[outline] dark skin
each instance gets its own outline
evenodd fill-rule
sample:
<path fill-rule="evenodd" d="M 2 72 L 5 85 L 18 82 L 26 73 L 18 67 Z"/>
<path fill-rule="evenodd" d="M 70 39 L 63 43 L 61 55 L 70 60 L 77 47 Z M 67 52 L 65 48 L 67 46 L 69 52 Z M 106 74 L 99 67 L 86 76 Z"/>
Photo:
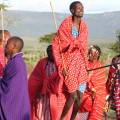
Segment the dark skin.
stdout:
<path fill-rule="evenodd" d="M 8 59 L 12 57 L 17 53 L 21 51 L 18 49 L 19 46 L 15 44 L 16 43 L 12 40 L 9 40 L 6 45 L 5 48 L 5 55 Z"/>
<path fill-rule="evenodd" d="M 69 93 L 69 95 L 66 100 L 66 102 L 61 115 L 60 120 L 64 120 L 65 117 L 73 103 L 73 109 L 72 114 L 70 120 L 74 120 L 77 114 L 81 101 L 82 93 L 79 91 L 74 91 L 73 93 Z M 72 17 L 73 23 L 76 27 L 79 32 L 81 20 L 82 16 L 83 18 L 84 9 L 82 4 L 81 3 L 77 3 L 74 8 L 73 8 L 70 10 L 72 14 Z M 67 70 L 63 69 L 64 76 L 67 75 Z M 75 40 L 74 43 L 75 46 L 77 46 L 77 40 Z"/>

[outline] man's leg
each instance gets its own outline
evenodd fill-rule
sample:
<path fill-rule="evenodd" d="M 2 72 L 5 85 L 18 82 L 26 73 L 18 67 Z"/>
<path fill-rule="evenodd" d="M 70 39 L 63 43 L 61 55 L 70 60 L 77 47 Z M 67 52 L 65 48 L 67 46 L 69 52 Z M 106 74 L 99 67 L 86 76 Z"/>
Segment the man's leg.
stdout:
<path fill-rule="evenodd" d="M 61 115 L 60 120 L 64 120 L 65 116 L 74 102 L 77 98 L 77 91 L 74 92 L 69 94 L 68 98 L 67 96 L 66 102 Z"/>
<path fill-rule="evenodd" d="M 71 119 L 69 120 L 74 120 L 77 114 L 81 103 L 82 93 L 79 91 L 77 91 L 77 98 L 74 103 L 73 107 L 72 116 L 71 114 Z"/>

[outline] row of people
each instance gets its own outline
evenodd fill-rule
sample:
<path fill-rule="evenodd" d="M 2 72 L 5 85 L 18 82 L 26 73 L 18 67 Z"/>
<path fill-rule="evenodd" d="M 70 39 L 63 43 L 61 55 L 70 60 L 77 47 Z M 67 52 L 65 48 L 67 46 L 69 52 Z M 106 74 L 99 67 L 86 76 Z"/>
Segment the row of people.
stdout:
<path fill-rule="evenodd" d="M 29 81 L 29 89 L 31 105 L 31 113 L 32 111 L 31 119 L 34 120 L 38 117 L 38 120 L 44 119 L 45 120 L 59 120 L 63 110 L 65 102 L 67 101 L 66 96 L 70 95 L 66 92 L 66 87 L 63 86 L 65 85 L 61 85 L 61 82 L 58 73 L 57 69 L 54 62 L 52 50 L 52 45 L 48 46 L 47 50 L 48 57 L 40 60 L 34 69 L 30 76 Z M 90 120 L 102 120 L 104 108 L 106 100 L 107 93 L 106 88 L 106 77 L 105 68 L 93 71 L 92 70 L 89 74 L 89 81 L 85 92 L 83 96 L 81 106 L 79 106 L 79 112 L 90 112 L 88 118 Z M 90 47 L 88 54 L 88 65 L 90 69 L 98 68 L 104 65 L 102 63 L 99 59 L 101 54 L 101 50 L 98 46 L 94 45 L 95 46 Z M 73 107 L 73 105 L 65 116 L 64 120 L 69 120 L 71 116 Z M 79 119 L 79 113 L 75 119 Z M 49 53 L 48 51 L 49 49 L 50 51 Z M 49 66 L 49 67 L 46 66 L 50 65 Z M 50 66 L 51 63 L 51 68 Z"/>
<path fill-rule="evenodd" d="M 0 91 L 1 99 L 0 116 L 1 120 L 29 120 L 30 118 L 30 109 L 28 96 L 27 85 L 26 70 L 24 62 L 22 56 L 21 50 L 23 47 L 23 41 L 21 38 L 17 37 L 11 37 L 8 41 L 5 48 L 5 53 L 6 57 L 9 56 L 8 58 L 8 62 L 5 68 L 4 74 L 0 82 Z M 48 120 L 50 119 L 57 120 L 59 119 L 66 100 L 65 96 L 69 94 L 64 92 L 63 91 L 64 88 L 60 88 L 63 90 L 59 91 L 60 80 L 59 78 L 57 69 L 55 64 L 54 61 L 52 53 L 52 48 L 50 45 L 47 50 L 48 57 L 43 59 L 39 61 L 31 75 L 29 81 L 29 88 L 31 104 L 31 113 L 32 113 L 31 117 L 32 120 L 39 119 L 37 120 L 43 119 Z M 102 115 L 105 103 L 106 94 L 105 77 L 105 71 L 103 70 L 95 70 L 97 71 L 92 71 L 89 75 L 90 79 L 89 84 L 83 96 L 83 102 L 85 97 L 91 97 L 86 93 L 90 92 L 92 97 L 94 101 L 92 106 L 92 110 L 90 110 L 89 119 L 93 120 L 96 119 L 100 120 L 102 119 Z M 89 58 L 89 60 L 88 64 L 92 69 L 98 67 L 102 66 L 102 64 L 99 60 L 100 54 L 100 48 L 97 46 L 92 46 L 89 50 L 88 54 Z M 86 103 L 82 102 L 82 104 L 80 108 L 80 111 L 84 109 L 88 109 L 88 107 Z M 118 89 L 118 84 L 119 83 L 115 83 L 114 89 L 115 88 L 114 96 L 118 95 L 119 91 L 115 91 Z M 119 69 L 116 68 L 117 66 L 115 65 L 116 70 L 117 70 L 116 74 L 114 73 L 114 76 L 117 82 L 119 78 L 115 77 L 115 75 L 118 74 Z M 66 120 L 70 118 L 72 110 L 68 112 L 70 113 L 66 115 Z M 116 98 L 117 113 L 119 113 L 118 98 L 117 100 Z M 114 58 L 113 60 L 118 60 L 119 56 L 118 55 L 117 59 Z M 112 73 L 109 75 L 113 75 L 113 71 Z M 108 78 L 112 79 L 112 76 Z M 111 85 L 110 82 L 109 85 Z M 110 71 L 111 73 L 111 68 Z"/>

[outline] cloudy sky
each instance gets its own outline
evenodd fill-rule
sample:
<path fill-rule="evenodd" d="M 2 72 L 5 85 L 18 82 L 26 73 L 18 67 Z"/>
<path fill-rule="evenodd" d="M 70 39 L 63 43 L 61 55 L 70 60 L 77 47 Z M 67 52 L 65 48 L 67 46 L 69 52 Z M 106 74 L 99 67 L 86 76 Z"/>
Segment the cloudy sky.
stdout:
<path fill-rule="evenodd" d="M 120 0 L 81 0 L 81 1 L 83 4 L 85 8 L 85 13 L 99 13 L 103 12 L 116 11 L 120 11 Z M 7 0 L 7 3 L 11 6 L 10 9 L 15 10 L 22 10 L 39 11 L 51 11 L 50 4 L 50 0 Z M 69 12 L 69 4 L 73 1 L 75 0 L 51 0 L 53 5 L 56 12 L 60 12 L 67 13 Z"/>

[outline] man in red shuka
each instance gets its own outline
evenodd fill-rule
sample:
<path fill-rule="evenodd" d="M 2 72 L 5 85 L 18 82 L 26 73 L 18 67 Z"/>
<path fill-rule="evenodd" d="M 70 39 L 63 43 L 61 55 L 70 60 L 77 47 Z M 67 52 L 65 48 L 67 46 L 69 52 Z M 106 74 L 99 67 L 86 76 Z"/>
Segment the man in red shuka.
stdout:
<path fill-rule="evenodd" d="M 55 59 L 56 64 L 58 68 L 60 79 L 61 86 L 59 86 L 59 92 L 61 88 L 65 93 L 66 91 L 67 95 L 65 95 L 66 99 L 66 101 L 67 102 L 63 103 L 64 109 L 63 107 L 62 113 L 60 119 L 61 120 L 65 119 L 66 116 L 73 104 L 72 116 L 71 114 L 71 120 L 75 119 L 80 104 L 80 100 L 83 92 L 84 92 L 84 90 L 80 91 L 79 89 L 84 88 L 85 90 L 86 82 L 88 79 L 87 72 L 86 67 L 87 69 L 87 47 L 88 43 L 87 39 L 88 35 L 88 31 L 87 27 L 85 23 L 82 19 L 84 11 L 84 8 L 81 2 L 80 1 L 76 1 L 70 4 L 70 11 L 72 15 L 66 18 L 62 23 L 58 30 L 58 32 L 55 38 L 54 38 L 52 42 L 53 52 Z M 61 56 L 61 54 L 63 56 L 63 60 Z M 63 62 L 64 60 L 64 64 L 63 66 Z"/>

